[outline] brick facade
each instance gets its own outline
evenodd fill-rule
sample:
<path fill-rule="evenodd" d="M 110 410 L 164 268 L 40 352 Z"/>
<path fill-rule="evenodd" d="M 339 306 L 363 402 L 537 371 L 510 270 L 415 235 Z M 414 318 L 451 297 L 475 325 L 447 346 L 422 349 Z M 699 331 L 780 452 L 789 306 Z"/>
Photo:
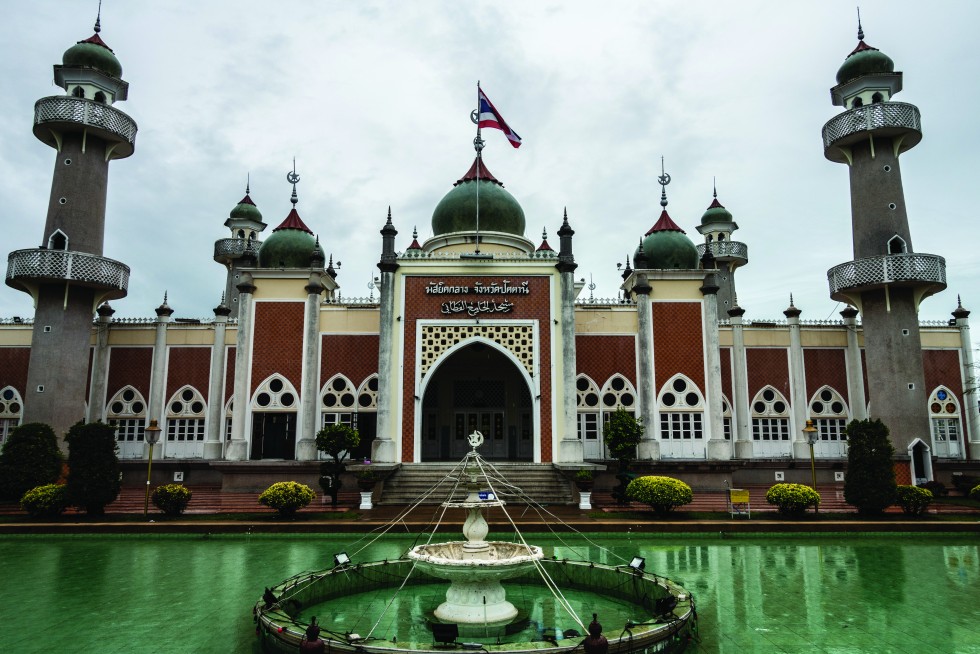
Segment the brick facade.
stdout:
<path fill-rule="evenodd" d="M 845 355 L 845 349 L 829 348 L 827 349 L 804 349 L 804 363 L 806 384 L 807 400 L 809 401 L 817 390 L 824 385 L 830 386 L 844 397 L 845 402 L 849 402 L 847 382 Z"/>
<path fill-rule="evenodd" d="M 783 394 L 787 401 L 791 401 L 789 374 L 789 351 L 785 348 L 746 348 L 747 375 L 748 385 L 748 395 L 750 402 L 760 390 L 767 385 L 771 385 Z"/>
<path fill-rule="evenodd" d="M 109 364 L 106 401 L 109 401 L 123 386 L 132 385 L 148 402 L 149 396 L 153 351 L 153 347 L 111 347 L 109 351 Z"/>
<path fill-rule="evenodd" d="M 674 375 L 680 373 L 688 377 L 704 394 L 705 390 L 702 306 L 701 302 L 652 302 L 654 363 L 655 373 L 655 388 L 658 395 L 663 385 Z"/>
<path fill-rule="evenodd" d="M 325 382 L 336 374 L 342 374 L 352 382 L 355 388 L 359 388 L 368 377 L 378 372 L 379 336 L 374 334 L 333 335 L 326 334 L 321 336 L 321 383 Z"/>
<path fill-rule="evenodd" d="M 297 390 L 301 388 L 301 377 L 303 354 L 303 327 L 305 311 L 305 303 L 301 301 L 290 302 L 255 302 L 254 337 L 252 348 L 252 369 L 250 393 L 264 380 L 274 373 L 282 374 Z"/>
<path fill-rule="evenodd" d="M 0 349 L 0 388 L 11 386 L 16 389 L 22 398 L 26 395 L 27 374 L 30 356 L 30 347 L 5 347 Z"/>
<path fill-rule="evenodd" d="M 168 401 L 177 390 L 185 385 L 190 385 L 200 392 L 210 404 L 209 388 L 211 347 L 170 347 L 168 353 L 168 372 L 166 397 Z"/>
<path fill-rule="evenodd" d="M 626 377 L 635 388 L 637 384 L 636 368 L 637 345 L 635 336 L 607 335 L 589 335 L 576 336 L 576 354 L 577 374 L 587 374 L 601 389 L 608 379 L 617 373 Z"/>

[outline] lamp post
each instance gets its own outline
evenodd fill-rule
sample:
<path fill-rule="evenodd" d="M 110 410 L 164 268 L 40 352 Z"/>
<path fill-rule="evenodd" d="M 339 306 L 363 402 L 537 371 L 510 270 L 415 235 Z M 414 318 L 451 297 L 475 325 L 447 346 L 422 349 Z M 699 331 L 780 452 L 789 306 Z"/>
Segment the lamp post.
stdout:
<path fill-rule="evenodd" d="M 159 440 L 162 431 L 158 426 L 157 419 L 152 419 L 149 425 L 145 430 L 145 439 L 149 446 L 148 465 L 144 507 L 144 519 L 148 518 L 148 508 L 151 480 L 151 474 L 153 453 L 153 449 Z"/>
<path fill-rule="evenodd" d="M 817 440 L 817 428 L 814 426 L 813 421 L 808 419 L 804 428 L 803 429 L 804 434 L 809 445 L 811 466 L 811 477 L 812 487 L 816 493 L 815 467 L 814 450 L 814 446 Z M 819 504 L 815 508 L 815 512 L 819 511 Z"/>

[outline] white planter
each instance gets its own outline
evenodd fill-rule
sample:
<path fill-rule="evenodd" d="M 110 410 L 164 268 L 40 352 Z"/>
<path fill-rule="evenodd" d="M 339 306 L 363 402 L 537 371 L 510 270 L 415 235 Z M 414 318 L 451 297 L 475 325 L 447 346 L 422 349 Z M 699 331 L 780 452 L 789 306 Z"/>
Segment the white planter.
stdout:
<path fill-rule="evenodd" d="M 368 510 L 373 509 L 373 503 L 372 499 L 373 495 L 373 491 L 360 491 L 361 501 L 359 509 L 364 510 Z"/>
<path fill-rule="evenodd" d="M 591 499 L 592 491 L 580 491 L 580 496 L 579 509 L 584 510 L 591 510 L 592 508 Z"/>

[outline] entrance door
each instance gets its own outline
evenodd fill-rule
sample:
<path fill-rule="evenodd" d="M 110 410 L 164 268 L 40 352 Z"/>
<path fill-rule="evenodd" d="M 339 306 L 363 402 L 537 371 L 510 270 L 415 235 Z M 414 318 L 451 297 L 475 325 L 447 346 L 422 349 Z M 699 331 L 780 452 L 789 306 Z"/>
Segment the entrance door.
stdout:
<path fill-rule="evenodd" d="M 603 452 L 603 446 L 598 426 L 599 420 L 599 414 L 595 412 L 578 413 L 579 431 L 579 436 L 583 443 L 583 455 L 585 460 L 600 460 L 604 459 Z"/>
<path fill-rule="evenodd" d="M 279 412 L 273 413 L 253 413 L 253 425 L 251 455 L 250 459 L 295 459 L 295 430 L 296 414 Z"/>

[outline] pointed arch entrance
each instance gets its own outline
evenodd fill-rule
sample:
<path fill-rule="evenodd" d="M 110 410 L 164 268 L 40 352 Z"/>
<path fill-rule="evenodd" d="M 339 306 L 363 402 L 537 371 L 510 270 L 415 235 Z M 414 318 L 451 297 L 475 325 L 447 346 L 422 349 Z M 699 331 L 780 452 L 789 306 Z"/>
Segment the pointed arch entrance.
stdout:
<path fill-rule="evenodd" d="M 484 433 L 484 442 L 479 451 L 485 457 L 492 460 L 532 461 L 535 455 L 533 413 L 533 404 L 529 377 L 524 369 L 497 343 L 479 337 L 468 339 L 447 351 L 429 370 L 421 384 L 421 461 L 457 461 L 470 449 L 466 437 L 474 429 Z"/>

